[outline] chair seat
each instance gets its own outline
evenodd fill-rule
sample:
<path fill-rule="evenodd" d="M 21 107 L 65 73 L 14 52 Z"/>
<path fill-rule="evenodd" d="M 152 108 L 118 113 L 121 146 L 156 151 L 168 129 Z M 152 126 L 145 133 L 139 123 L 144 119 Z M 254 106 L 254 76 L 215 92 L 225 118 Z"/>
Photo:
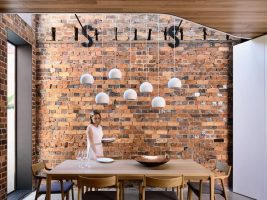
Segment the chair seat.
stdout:
<path fill-rule="evenodd" d="M 199 193 L 199 182 L 188 182 L 188 185 L 193 191 L 194 192 L 197 194 Z M 210 194 L 210 183 L 208 182 L 203 182 L 202 185 L 202 194 Z M 214 193 L 217 194 L 223 195 L 223 189 L 220 185 L 216 184 L 215 183 Z"/>
<path fill-rule="evenodd" d="M 56 182 L 52 182 L 51 185 L 51 194 L 60 193 L 61 193 L 61 185 L 59 181 L 54 181 Z M 73 186 L 74 185 L 72 181 L 63 181 L 63 187 L 64 193 L 69 191 Z M 40 187 L 39 193 L 41 194 L 45 194 L 47 190 L 46 185 L 47 184 L 42 184 Z"/>
<path fill-rule="evenodd" d="M 116 191 L 87 191 L 89 192 L 85 192 L 85 194 L 84 194 L 82 199 L 85 200 L 116 200 Z"/>
<path fill-rule="evenodd" d="M 178 200 L 177 195 L 175 192 L 171 191 L 146 191 L 145 194 L 145 199 L 148 200 Z"/>

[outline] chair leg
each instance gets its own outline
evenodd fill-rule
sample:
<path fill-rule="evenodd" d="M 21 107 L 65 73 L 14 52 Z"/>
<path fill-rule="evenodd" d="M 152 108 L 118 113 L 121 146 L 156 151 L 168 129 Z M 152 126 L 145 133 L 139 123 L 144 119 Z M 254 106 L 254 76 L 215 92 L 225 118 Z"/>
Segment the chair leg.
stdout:
<path fill-rule="evenodd" d="M 188 194 L 187 198 L 188 200 L 192 200 L 192 195 L 193 193 L 190 187 L 188 185 Z"/>
<path fill-rule="evenodd" d="M 120 190 L 121 194 L 121 200 L 124 200 L 124 182 L 122 180 L 121 185 L 121 192 Z"/>
<path fill-rule="evenodd" d="M 60 180 L 61 190 L 61 199 L 64 200 L 65 192 L 64 194 L 63 182 L 64 181 Z"/>
<path fill-rule="evenodd" d="M 141 181 L 139 184 L 139 200 L 142 200 L 142 191 L 143 183 Z"/>
<path fill-rule="evenodd" d="M 142 198 L 141 196 L 142 200 L 145 200 L 145 186 L 142 186 Z"/>
<path fill-rule="evenodd" d="M 69 200 L 69 195 L 70 191 L 69 190 L 66 194 L 66 200 Z"/>
<path fill-rule="evenodd" d="M 223 190 L 223 195 L 225 199 L 226 200 L 228 200 L 228 198 L 225 185 L 224 184 L 223 179 L 221 179 L 221 182 Z"/>
<path fill-rule="evenodd" d="M 41 183 L 41 179 L 38 179 L 37 187 L 35 196 L 35 200 L 37 200 L 40 195 L 39 196 L 39 191 Z"/>
<path fill-rule="evenodd" d="M 183 187 L 181 186 L 179 187 L 180 195 L 179 199 L 182 200 L 183 200 Z"/>
<path fill-rule="evenodd" d="M 73 186 L 71 190 L 72 196 L 72 200 L 74 200 L 74 191 Z"/>
<path fill-rule="evenodd" d="M 78 189 L 78 200 L 81 200 L 82 199 L 82 195 L 84 194 L 82 194 L 82 190 L 79 186 Z"/>
<path fill-rule="evenodd" d="M 203 199 L 202 198 L 202 186 L 203 180 L 200 180 L 199 187 L 199 195 L 198 193 L 199 200 Z"/>
<path fill-rule="evenodd" d="M 118 183 L 116 190 L 116 200 L 120 200 L 120 183 Z"/>

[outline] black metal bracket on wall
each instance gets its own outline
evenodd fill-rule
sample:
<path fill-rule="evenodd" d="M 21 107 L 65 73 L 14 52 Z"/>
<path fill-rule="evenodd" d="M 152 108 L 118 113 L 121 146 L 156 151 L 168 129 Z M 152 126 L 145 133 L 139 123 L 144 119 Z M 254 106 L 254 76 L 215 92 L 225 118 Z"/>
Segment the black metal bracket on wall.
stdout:
<path fill-rule="evenodd" d="M 74 27 L 75 36 L 74 37 L 75 41 L 78 41 L 78 28 L 76 27 Z"/>
<path fill-rule="evenodd" d="M 76 17 L 82 29 L 82 34 L 87 38 L 88 42 L 84 42 L 80 43 L 83 45 L 81 46 L 87 47 L 91 47 L 93 45 L 93 41 L 91 37 L 87 34 L 87 30 L 91 30 L 90 31 L 94 30 L 92 26 L 88 25 L 83 26 L 80 21 L 77 15 L 75 14 Z"/>
<path fill-rule="evenodd" d="M 167 40 L 167 34 L 168 36 L 167 31 L 167 27 L 165 27 L 164 32 L 164 40 Z"/>
<path fill-rule="evenodd" d="M 183 28 L 181 26 L 180 28 L 179 31 L 180 29 L 181 40 L 183 40 Z"/>
<path fill-rule="evenodd" d="M 115 34 L 115 38 L 116 42 L 118 39 L 117 38 L 117 34 L 118 28 L 116 26 L 114 29 Z"/>
<path fill-rule="evenodd" d="M 168 43 L 168 46 L 172 48 L 175 48 L 179 46 L 180 42 L 177 36 L 176 35 L 179 31 L 180 25 L 181 27 L 182 20 L 181 20 L 178 26 L 174 26 L 174 25 L 169 28 L 168 31 L 168 36 L 169 34 L 171 38 L 172 37 L 175 41 L 170 43 Z"/>
<path fill-rule="evenodd" d="M 206 40 L 207 32 L 205 31 L 207 31 L 205 27 L 203 29 L 203 39 Z"/>
<path fill-rule="evenodd" d="M 151 40 L 151 37 L 152 29 L 149 29 L 148 36 L 147 40 Z"/>
<path fill-rule="evenodd" d="M 95 33 L 96 41 L 98 41 L 98 36 L 99 34 L 97 29 L 95 29 Z"/>
<path fill-rule="evenodd" d="M 52 41 L 55 41 L 56 39 L 56 28 L 54 27 L 52 27 Z"/>
<path fill-rule="evenodd" d="M 137 40 L 137 29 L 135 29 L 134 34 L 134 40 Z"/>

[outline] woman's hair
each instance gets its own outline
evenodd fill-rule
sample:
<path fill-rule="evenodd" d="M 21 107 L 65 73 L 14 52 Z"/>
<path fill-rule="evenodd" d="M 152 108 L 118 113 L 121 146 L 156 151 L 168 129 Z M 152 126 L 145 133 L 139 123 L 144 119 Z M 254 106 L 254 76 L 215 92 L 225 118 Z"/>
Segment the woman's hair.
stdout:
<path fill-rule="evenodd" d="M 99 111 L 95 110 L 93 110 L 90 114 L 90 123 L 93 124 L 94 124 L 93 119 L 92 119 L 94 115 L 99 115 L 101 120 L 101 115 Z"/>

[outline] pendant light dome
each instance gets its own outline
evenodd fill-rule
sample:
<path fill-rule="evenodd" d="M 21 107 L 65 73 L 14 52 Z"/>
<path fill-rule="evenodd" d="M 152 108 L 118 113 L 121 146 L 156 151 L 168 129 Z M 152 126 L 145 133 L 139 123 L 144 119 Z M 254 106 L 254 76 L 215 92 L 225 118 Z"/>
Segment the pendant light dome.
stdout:
<path fill-rule="evenodd" d="M 145 82 L 141 84 L 140 87 L 140 92 L 143 93 L 151 93 L 153 91 L 153 87 L 151 83 L 147 82 Z"/>
<path fill-rule="evenodd" d="M 116 65 L 117 59 L 117 42 L 116 44 L 117 40 L 117 17 L 116 15 L 115 22 L 115 41 L 114 39 L 115 45 L 115 68 L 114 68 L 110 70 L 108 75 L 109 77 L 109 79 L 116 80 L 120 80 L 122 78 L 122 74 L 120 70 L 118 69 Z"/>
<path fill-rule="evenodd" d="M 101 29 L 102 33 L 102 92 L 98 93 L 95 98 L 96 105 L 97 104 L 109 104 L 109 98 L 108 94 L 107 94 L 103 91 L 104 83 L 104 78 L 103 63 L 104 65 L 103 58 L 103 13 L 102 15 L 102 31 Z"/>
<path fill-rule="evenodd" d="M 146 81 L 141 84 L 139 89 L 141 93 L 149 93 L 153 92 L 153 87 L 151 83 L 149 81 L 148 83 L 148 78 L 147 74 L 148 68 L 145 70 L 144 69 L 146 68 L 143 68 L 143 72 L 144 71 L 146 71 Z M 146 41 L 146 64 L 148 64 L 147 53 L 147 38 Z M 147 27 L 148 17 L 146 13 L 146 15 L 146 33 L 147 31 Z"/>
<path fill-rule="evenodd" d="M 135 90 L 131 89 L 131 14 L 130 16 L 130 38 L 129 36 L 130 44 L 130 60 L 129 58 L 130 62 L 129 64 L 130 66 L 130 89 L 128 89 L 125 91 L 123 96 L 125 100 L 136 100 L 137 98 L 137 94 Z"/>
<path fill-rule="evenodd" d="M 151 103 L 152 107 L 157 108 L 162 108 L 166 106 L 166 103 L 164 98 L 159 96 L 159 69 L 160 71 L 159 64 L 159 60 L 160 62 L 159 55 L 160 57 L 159 50 L 159 13 L 158 16 L 158 63 L 157 61 L 158 69 L 158 96 L 154 97 Z"/>
<path fill-rule="evenodd" d="M 168 83 L 168 88 L 172 89 L 181 88 L 182 86 L 181 80 L 178 78 L 173 78 L 169 80 Z"/>
<path fill-rule="evenodd" d="M 109 79 L 116 80 L 120 80 L 122 78 L 122 74 L 120 70 L 116 68 L 114 68 L 110 70 L 108 75 L 109 77 Z"/>
<path fill-rule="evenodd" d="M 173 89 L 177 89 L 182 87 L 182 84 L 180 79 L 175 77 L 173 78 L 171 78 L 168 82 L 168 88 Z M 175 76 L 175 70 L 176 66 L 175 59 L 175 36 L 173 41 L 174 41 L 173 47 L 174 45 L 173 50 L 173 62 L 174 68 L 173 73 Z M 173 27 L 174 35 L 176 34 L 175 21 L 175 16 L 174 19 L 174 25 Z"/>
<path fill-rule="evenodd" d="M 83 74 L 80 78 L 80 83 L 83 84 L 88 85 L 92 85 L 94 83 L 94 79 L 92 75 L 90 74 Z"/>
<path fill-rule="evenodd" d="M 162 108 L 166 106 L 166 103 L 164 98 L 159 96 L 155 97 L 154 97 L 151 104 L 152 106 L 153 107 Z"/>
<path fill-rule="evenodd" d="M 127 89 L 124 93 L 124 95 L 123 96 L 125 100 L 136 100 L 137 98 L 137 94 L 135 90 L 131 89 Z"/>
<path fill-rule="evenodd" d="M 102 92 L 101 92 L 97 94 L 95 98 L 96 103 L 99 104 L 109 104 L 109 97 L 106 93 Z"/>

